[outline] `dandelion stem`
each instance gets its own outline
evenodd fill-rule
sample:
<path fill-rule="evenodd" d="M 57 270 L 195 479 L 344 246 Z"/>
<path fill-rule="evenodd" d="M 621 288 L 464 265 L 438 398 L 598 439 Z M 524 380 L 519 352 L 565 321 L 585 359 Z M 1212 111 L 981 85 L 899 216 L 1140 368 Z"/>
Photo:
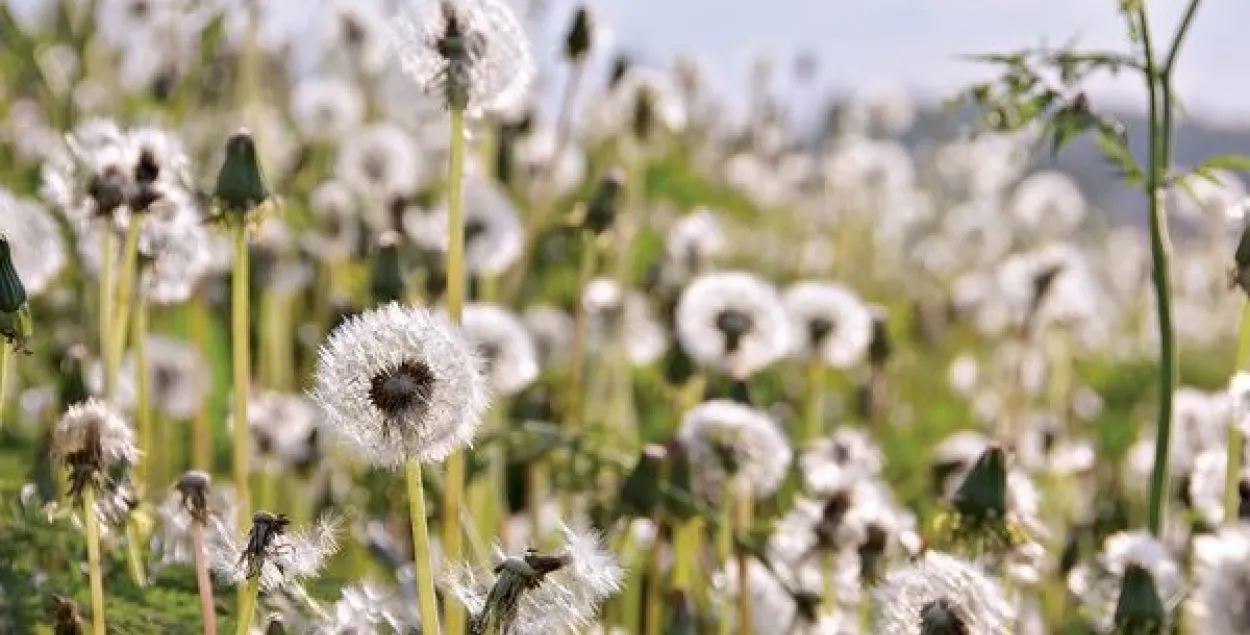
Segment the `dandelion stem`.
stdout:
<path fill-rule="evenodd" d="M 114 301 L 113 296 L 116 262 L 116 238 L 110 225 L 102 232 L 101 261 L 101 273 L 99 279 L 99 343 L 99 352 L 104 368 L 104 392 L 106 397 L 111 397 L 115 390 L 116 376 L 111 371 L 108 361 L 110 357 L 113 310 Z"/>
<path fill-rule="evenodd" d="M 647 553 L 646 572 L 646 596 L 644 601 L 645 617 L 643 628 L 644 635 L 659 635 L 662 631 L 664 605 L 663 600 L 664 579 L 661 558 L 664 529 L 668 522 L 664 507 L 661 505 L 656 507 L 653 517 L 654 529 L 654 541 Z M 669 479 L 669 463 L 667 458 L 659 463 L 657 482 L 666 484 Z"/>
<path fill-rule="evenodd" d="M 448 187 L 448 215 L 449 235 L 446 268 L 447 276 L 446 304 L 448 313 L 453 323 L 460 324 L 465 299 L 466 283 L 464 260 L 464 220 L 463 181 L 465 144 L 464 109 L 463 105 L 453 105 L 450 114 L 450 141 Z M 463 536 L 459 522 L 466 477 L 465 457 L 463 450 L 457 450 L 447 458 L 442 541 L 447 562 L 460 561 L 463 550 Z M 458 603 L 450 603 L 447 615 L 448 635 L 461 635 L 464 629 L 465 613 Z M 432 616 L 433 633 L 438 634 L 437 616 Z M 433 589 L 431 580 L 430 593 L 431 611 L 433 608 Z"/>
<path fill-rule="evenodd" d="M 1244 442 L 1239 419 L 1246 414 L 1234 411 L 1233 420 L 1229 422 L 1227 433 L 1227 455 L 1224 500 L 1225 524 L 1233 524 L 1239 521 L 1240 494 L 1239 487 L 1244 455 Z M 1250 360 L 1250 299 L 1243 304 L 1234 372 L 1234 375 L 1246 368 Z"/>
<path fill-rule="evenodd" d="M 236 635 L 248 635 L 253 619 L 260 586 L 260 575 L 249 577 L 245 588 L 239 599 L 239 610 L 237 618 Z"/>
<path fill-rule="evenodd" d="M 213 441 L 209 416 L 210 408 L 202 407 L 197 411 L 192 423 L 192 467 L 204 471 L 211 471 Z M 190 303 L 190 328 L 192 340 L 204 359 L 210 359 L 210 340 L 209 336 L 210 320 L 208 302 L 202 293 L 196 292 Z M 213 382 L 212 373 L 208 373 L 205 382 Z"/>
<path fill-rule="evenodd" d="M 150 405 L 150 393 L 149 364 L 146 347 L 147 313 L 147 303 L 140 299 L 136 308 L 136 315 L 132 326 L 133 332 L 131 336 L 136 391 L 135 414 L 139 449 L 145 460 L 138 463 L 135 467 L 138 482 L 141 486 L 146 485 L 155 489 L 154 475 L 150 460 L 154 458 L 153 445 L 152 415 Z"/>
<path fill-rule="evenodd" d="M 197 585 L 204 628 L 204 635 L 216 635 L 216 621 L 213 594 L 204 542 L 204 529 L 203 524 L 197 521 L 192 523 L 192 536 L 194 551 L 194 563 Z"/>
<path fill-rule="evenodd" d="M 409 459 L 406 464 L 407 483 L 413 539 L 413 553 L 417 576 L 419 607 L 423 634 L 437 635 L 441 633 L 435 592 L 427 517 L 422 478 L 422 465 L 418 459 Z"/>
<path fill-rule="evenodd" d="M 116 382 L 119 371 L 122 354 L 125 348 L 131 314 L 134 287 L 138 272 L 138 243 L 143 216 L 132 212 L 123 245 L 121 267 L 115 303 L 113 319 L 109 336 L 106 363 L 110 365 L 109 371 Z"/>
<path fill-rule="evenodd" d="M 734 506 L 731 499 L 722 508 L 716 531 L 716 544 L 718 560 L 727 569 L 732 566 Z M 718 635 L 730 635 L 733 631 L 730 616 L 732 610 L 728 594 L 722 594 L 719 602 L 718 613 L 720 617 L 718 621 Z M 743 588 L 739 579 L 738 591 L 741 596 Z"/>
<path fill-rule="evenodd" d="M 137 526 L 130 520 L 126 520 L 124 532 L 126 539 L 128 568 L 132 581 L 141 588 L 146 586 L 147 581 L 143 563 L 142 548 Z"/>
<path fill-rule="evenodd" d="M 825 367 L 819 359 L 815 357 L 808 362 L 807 369 L 807 387 L 808 391 L 804 421 L 805 427 L 800 440 L 800 445 L 805 446 L 818 440 L 823 434 L 823 426 L 826 373 Z"/>
<path fill-rule="evenodd" d="M 738 608 L 739 616 L 737 634 L 742 635 L 750 635 L 753 631 L 752 608 L 752 595 L 750 581 L 749 555 L 746 550 L 734 545 L 738 571 Z M 753 523 L 754 509 L 754 501 L 750 490 L 744 484 L 736 497 L 735 504 L 730 506 L 734 511 L 734 536 L 745 536 Z"/>
<path fill-rule="evenodd" d="M 582 417 L 582 389 L 586 351 L 587 325 L 588 315 L 581 301 L 575 303 L 575 315 L 573 339 L 569 362 L 563 422 L 566 433 L 573 435 L 580 429 Z M 593 233 L 586 229 L 583 233 L 582 249 L 577 286 L 578 294 L 584 289 L 594 274 L 597 262 L 597 244 Z M 565 493 L 561 498 L 561 517 L 568 517 L 572 503 L 571 498 Z M 562 456 L 561 460 L 572 460 L 568 457 Z"/>
<path fill-rule="evenodd" d="M 246 221 L 240 218 L 233 228 L 234 236 L 234 260 L 232 286 L 232 338 L 233 436 L 233 469 L 238 505 L 238 521 L 240 530 L 244 531 L 251 515 L 249 482 L 250 466 L 250 433 L 248 425 L 248 407 L 250 374 L 249 349 L 249 306 L 248 285 L 249 273 L 247 227 Z"/>
<path fill-rule="evenodd" d="M 0 340 L 0 430 L 4 429 L 4 415 L 7 396 L 7 389 L 9 376 L 10 358 L 11 348 L 6 341 Z"/>
<path fill-rule="evenodd" d="M 104 609 L 103 578 L 102 578 L 98 523 L 95 513 L 95 490 L 89 485 L 83 489 L 82 502 L 88 557 L 88 570 L 92 609 L 92 629 L 93 635 L 106 635 Z"/>

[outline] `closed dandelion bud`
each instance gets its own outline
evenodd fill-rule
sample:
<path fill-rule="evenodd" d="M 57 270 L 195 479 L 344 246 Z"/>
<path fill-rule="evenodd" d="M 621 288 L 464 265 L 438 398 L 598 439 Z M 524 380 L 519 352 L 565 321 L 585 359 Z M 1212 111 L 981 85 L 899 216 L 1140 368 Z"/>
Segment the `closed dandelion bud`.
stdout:
<path fill-rule="evenodd" d="M 238 214 L 245 214 L 266 201 L 270 196 L 259 160 L 253 137 L 248 129 L 244 128 L 234 133 L 227 141 L 225 158 L 219 171 L 214 192 L 214 196 L 225 212 Z"/>
<path fill-rule="evenodd" d="M 973 518 L 1005 518 L 1007 510 L 1007 479 L 1004 452 L 999 446 L 989 446 L 970 470 L 964 481 L 954 494 L 952 503 L 956 511 L 962 516 Z"/>
<path fill-rule="evenodd" d="M 401 261 L 399 234 L 393 231 L 388 231 L 380 237 L 377 251 L 374 257 L 371 280 L 371 292 L 375 301 L 379 303 L 396 302 L 402 302 L 406 295 L 406 282 Z"/>
<path fill-rule="evenodd" d="M 1241 289 L 1246 293 L 1250 295 L 1250 224 L 1247 224 L 1242 233 L 1235 253 L 1234 262 L 1230 276 L 1232 285 Z"/>
<path fill-rule="evenodd" d="M 600 234 L 608 230 L 614 223 L 617 214 L 621 190 L 624 185 L 625 177 L 624 172 L 618 168 L 614 168 L 607 173 L 600 182 L 592 198 L 587 207 L 585 219 L 585 227 L 596 234 Z"/>
<path fill-rule="evenodd" d="M 14 313 L 27 302 L 27 294 L 24 286 L 13 263 L 10 244 L 7 237 L 0 235 L 0 312 L 7 313 Z"/>
<path fill-rule="evenodd" d="M 1156 635 L 1162 633 L 1167 619 L 1167 612 L 1160 597 L 1153 578 L 1149 571 L 1143 567 L 1131 563 L 1125 571 L 1120 594 L 1115 609 L 1114 622 L 1117 632 L 1126 635 Z"/>
<path fill-rule="evenodd" d="M 593 25 L 589 10 L 583 5 L 577 9 L 565 41 L 565 56 L 571 62 L 579 62 L 585 58 L 592 46 Z"/>
<path fill-rule="evenodd" d="M 635 466 L 621 487 L 620 507 L 624 513 L 639 516 L 649 516 L 659 500 L 660 489 L 663 479 L 663 464 L 667 458 L 667 450 L 663 445 L 649 444 L 643 449 Z"/>

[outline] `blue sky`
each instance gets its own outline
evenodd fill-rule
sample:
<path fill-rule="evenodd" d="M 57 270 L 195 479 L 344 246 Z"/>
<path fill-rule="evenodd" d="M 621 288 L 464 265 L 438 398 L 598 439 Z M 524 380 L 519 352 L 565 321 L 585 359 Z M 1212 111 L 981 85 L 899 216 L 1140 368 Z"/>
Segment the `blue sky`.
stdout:
<path fill-rule="evenodd" d="M 678 52 L 692 53 L 706 62 L 718 88 L 741 94 L 750 60 L 763 51 L 787 59 L 804 49 L 819 53 L 823 84 L 833 87 L 855 86 L 867 82 L 900 82 L 921 93 L 940 98 L 986 74 L 985 69 L 956 58 L 957 54 L 1006 50 L 1045 43 L 1059 44 L 1074 38 L 1087 47 L 1124 49 L 1124 29 L 1112 0 L 593 0 L 617 42 L 659 62 Z M 1250 40 L 1244 29 L 1250 22 L 1250 2 L 1243 0 L 1208 0 L 1201 6 L 1177 71 L 1176 87 L 1196 117 L 1250 127 Z M 1126 108 L 1140 103 L 1144 94 L 1137 80 L 1108 80 L 1091 87 L 1091 95 L 1100 103 Z M 1186 0 L 1147 0 L 1157 40 L 1168 37 L 1178 21 Z M 553 13 L 566 11 L 572 0 L 551 0 Z"/>

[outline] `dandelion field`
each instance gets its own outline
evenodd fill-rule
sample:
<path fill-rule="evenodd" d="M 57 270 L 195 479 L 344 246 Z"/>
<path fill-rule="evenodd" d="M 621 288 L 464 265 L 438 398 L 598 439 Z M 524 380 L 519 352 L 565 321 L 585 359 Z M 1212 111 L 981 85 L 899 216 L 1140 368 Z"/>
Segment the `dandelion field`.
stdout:
<path fill-rule="evenodd" d="M 746 95 L 719 96 L 694 58 L 643 62 L 608 46 L 593 5 L 562 13 L 508 0 L 330 0 L 295 22 L 286 3 L 242 0 L 5 0 L 0 14 L 0 634 L 159 633 L 750 635 L 1250 634 L 1250 481 L 1243 438 L 1250 428 L 1250 240 L 1245 156 L 1220 154 L 1183 167 L 1174 158 L 1182 105 L 1172 83 L 1201 0 L 1188 0 L 1177 24 L 1152 23 L 1146 0 L 1122 0 L 1123 51 L 1038 48 L 973 56 L 988 74 L 939 112 L 902 91 L 865 90 L 838 101 L 821 130 L 809 130 L 772 89 L 778 68 L 761 62 Z M 1142 195 L 1133 223 L 1118 223 L 1055 161 L 1079 139 L 1105 159 L 1105 176 Z M 1092 78 L 1118 72 L 1141 80 L 1149 125 L 1132 129 L 1085 91 Z M 813 59 L 787 71 L 811 85 Z"/>

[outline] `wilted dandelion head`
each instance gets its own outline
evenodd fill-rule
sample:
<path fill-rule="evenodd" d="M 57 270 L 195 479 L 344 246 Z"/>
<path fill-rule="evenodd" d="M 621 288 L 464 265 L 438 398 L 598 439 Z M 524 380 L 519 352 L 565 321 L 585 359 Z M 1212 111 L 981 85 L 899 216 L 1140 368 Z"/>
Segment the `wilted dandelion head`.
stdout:
<path fill-rule="evenodd" d="M 191 470 L 184 473 L 179 479 L 175 486 L 180 498 L 180 506 L 198 522 L 205 523 L 209 514 L 208 496 L 211 483 L 211 476 L 205 472 L 197 470 Z"/>
<path fill-rule="evenodd" d="M 1013 612 L 1000 585 L 973 563 L 939 552 L 929 551 L 908 566 L 890 572 L 875 592 L 876 612 L 875 632 L 884 635 L 1007 635 L 1012 632 Z"/>
<path fill-rule="evenodd" d="M 329 559 L 339 549 L 335 519 L 327 516 L 321 517 L 310 531 L 294 532 L 289 529 L 289 520 L 284 515 L 261 511 L 253 513 L 251 529 L 241 537 L 214 519 L 216 526 L 209 536 L 208 550 L 212 569 L 222 581 L 240 586 L 250 579 L 259 577 L 262 591 L 269 592 L 299 584 L 304 580 L 319 575 Z"/>
<path fill-rule="evenodd" d="M 527 36 L 510 6 L 499 0 L 439 0 L 422 3 L 421 10 L 398 20 L 395 38 L 403 70 L 426 92 L 439 94 L 448 107 L 473 111 L 505 109 L 524 97 L 536 72 Z"/>
<path fill-rule="evenodd" d="M 719 501 L 727 497 L 724 491 L 736 478 L 743 487 L 749 487 L 758 498 L 773 494 L 784 478 L 792 457 L 792 451 L 786 438 L 777 425 L 767 413 L 743 404 L 725 400 L 704 402 L 685 413 L 677 434 L 689 457 L 697 491 L 708 500 Z"/>
<path fill-rule="evenodd" d="M 513 395 L 527 387 L 537 378 L 539 367 L 536 347 L 530 334 L 523 323 L 516 315 L 499 305 L 484 303 L 473 303 L 464 308 L 462 325 L 465 335 L 476 348 L 480 356 L 485 362 L 492 390 L 502 395 Z"/>
<path fill-rule="evenodd" d="M 1117 610 L 1127 571 L 1131 568 L 1142 570 L 1150 577 L 1159 601 L 1170 610 L 1180 598 L 1185 584 L 1181 567 L 1167 546 L 1144 531 L 1115 533 L 1107 538 L 1094 563 L 1077 567 L 1069 573 L 1067 581 L 1069 590 L 1081 600 L 1081 611 L 1100 632 L 1109 633 L 1114 631 Z"/>
<path fill-rule="evenodd" d="M 0 235 L 6 239 L 11 259 L 27 293 L 32 296 L 37 295 L 47 287 L 64 267 L 67 261 L 66 249 L 56 222 L 43 207 L 33 201 L 20 198 L 0 186 Z"/>
<path fill-rule="evenodd" d="M 791 339 L 789 320 L 774 286 L 750 273 L 730 272 L 705 274 L 691 282 L 682 293 L 676 309 L 676 332 L 681 345 L 692 358 L 701 363 L 721 369 L 740 377 L 745 377 L 769 365 L 787 352 Z"/>
<path fill-rule="evenodd" d="M 624 573 L 613 554 L 607 551 L 599 535 L 563 527 L 564 546 L 556 555 L 545 555 L 531 549 L 518 556 L 497 553 L 496 563 L 489 571 L 464 565 L 454 565 L 446 577 L 445 587 L 471 613 L 469 635 L 484 635 L 493 629 L 512 635 L 568 634 L 594 623 L 600 603 L 621 589 Z"/>
<path fill-rule="evenodd" d="M 1195 588 L 1188 604 L 1193 627 L 1199 632 L 1211 635 L 1234 635 L 1250 631 L 1250 527 L 1243 522 L 1220 529 L 1216 534 L 1199 536 L 1193 541 L 1194 555 Z"/>
<path fill-rule="evenodd" d="M 867 352 L 873 333 L 873 315 L 854 292 L 836 283 L 810 281 L 797 283 L 786 289 L 782 295 L 782 300 L 792 324 L 792 340 L 794 352 L 800 356 L 818 359 L 823 363 L 838 368 L 847 368 L 861 361 Z"/>
<path fill-rule="evenodd" d="M 488 380 L 483 373 L 484 365 L 472 342 L 442 314 L 393 303 L 346 320 L 334 330 L 319 351 L 313 398 L 322 405 L 328 426 L 361 456 L 383 465 L 398 465 L 408 458 L 439 462 L 453 451 L 470 443 L 489 400 Z"/>
<path fill-rule="evenodd" d="M 70 406 L 61 418 L 54 431 L 52 446 L 54 454 L 64 462 L 71 472 L 71 494 L 79 495 L 83 488 L 94 483 L 95 479 L 103 477 L 112 466 L 119 464 L 133 465 L 139 458 L 139 451 L 135 444 L 135 435 L 118 410 L 107 402 L 91 399 L 86 402 Z"/>

